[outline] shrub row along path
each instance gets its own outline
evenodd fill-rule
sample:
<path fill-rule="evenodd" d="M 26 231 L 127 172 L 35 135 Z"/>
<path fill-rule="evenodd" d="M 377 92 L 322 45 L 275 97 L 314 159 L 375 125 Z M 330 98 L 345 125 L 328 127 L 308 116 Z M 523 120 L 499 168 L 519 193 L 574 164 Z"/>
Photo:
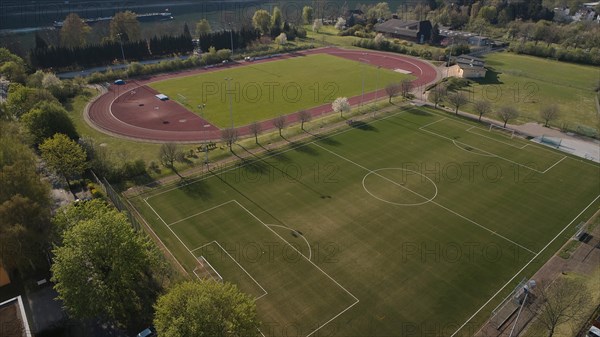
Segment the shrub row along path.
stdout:
<path fill-rule="evenodd" d="M 196 142 L 221 139 L 220 129 L 173 100 L 160 101 L 154 95 L 159 93 L 146 85 L 152 82 L 242 66 L 244 63 L 230 63 L 210 68 L 201 68 L 138 78 L 123 85 L 111 85 L 86 107 L 85 118 L 92 126 L 101 131 L 112 135 L 139 140 L 158 142 Z M 326 47 L 288 54 L 266 59 L 254 61 L 254 64 L 314 54 L 325 53 L 360 62 L 367 59 L 370 65 L 394 70 L 399 69 L 410 72 L 416 78 L 413 82 L 414 91 L 421 94 L 427 85 L 435 82 L 439 77 L 438 71 L 430 63 L 413 57 L 385 52 L 361 50 L 350 50 L 333 47 Z M 307 109 L 315 118 L 332 112 L 330 103 Z M 381 90 L 365 93 L 362 103 L 386 97 L 385 88 Z M 273 129 L 272 119 L 260 122 L 263 131 Z M 294 113 L 287 116 L 287 124 L 299 122 L 298 114 Z M 250 134 L 248 126 L 237 127 L 239 135 L 242 136 Z M 349 98 L 351 105 L 356 106 L 360 104 L 362 95 Z"/>

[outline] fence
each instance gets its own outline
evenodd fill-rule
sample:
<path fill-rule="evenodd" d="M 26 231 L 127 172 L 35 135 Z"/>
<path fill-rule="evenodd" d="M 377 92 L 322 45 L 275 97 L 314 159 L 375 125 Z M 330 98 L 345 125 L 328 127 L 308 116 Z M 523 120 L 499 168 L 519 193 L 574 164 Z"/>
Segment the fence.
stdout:
<path fill-rule="evenodd" d="M 130 211 L 121 197 L 107 180 L 103 177 L 100 179 L 91 169 L 90 171 L 92 176 L 94 180 L 101 188 L 105 194 L 110 200 L 117 209 L 122 212 L 126 214 L 133 228 L 137 230 L 141 230 L 142 226 L 137 219 Z"/>

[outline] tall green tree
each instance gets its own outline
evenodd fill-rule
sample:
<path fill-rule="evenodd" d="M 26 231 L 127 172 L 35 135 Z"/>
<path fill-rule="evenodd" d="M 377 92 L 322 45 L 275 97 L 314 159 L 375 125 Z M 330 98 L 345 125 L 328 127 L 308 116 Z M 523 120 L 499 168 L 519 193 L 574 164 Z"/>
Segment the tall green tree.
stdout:
<path fill-rule="evenodd" d="M 275 6 L 272 13 L 269 28 L 272 36 L 278 36 L 281 32 L 283 21 L 281 10 L 280 11 L 279 7 Z"/>
<path fill-rule="evenodd" d="M 66 110 L 59 104 L 52 102 L 42 102 L 23 116 L 21 120 L 23 124 L 33 138 L 34 144 L 40 144 L 46 139 L 51 137 L 58 132 L 66 135 L 72 139 L 76 139 L 79 137 L 75 127 Z"/>
<path fill-rule="evenodd" d="M 66 180 L 69 187 L 71 178 L 81 175 L 88 166 L 87 158 L 85 150 L 76 142 L 72 140 L 67 136 L 59 133 L 50 138 L 47 139 L 39 145 L 41 156 L 48 166 L 62 176 Z"/>
<path fill-rule="evenodd" d="M 194 282 L 188 281 L 175 286 L 164 295 L 159 298 L 155 306 L 155 313 L 154 324 L 160 337 L 178 337 L 182 336 L 191 337 L 215 336 L 230 337 L 254 337 L 259 336 L 259 325 L 257 317 L 255 302 L 249 295 L 243 293 L 235 286 L 228 283 L 220 283 L 212 281 L 206 281 Z"/>
<path fill-rule="evenodd" d="M 309 6 L 305 6 L 303 7 L 302 16 L 304 24 L 311 24 L 313 21 L 313 15 L 314 11 L 312 7 Z"/>
<path fill-rule="evenodd" d="M 252 19 L 252 23 L 254 28 L 258 30 L 263 34 L 267 34 L 269 32 L 269 28 L 271 21 L 271 15 L 265 10 L 260 9 L 255 12 Z"/>
<path fill-rule="evenodd" d="M 49 186 L 41 178 L 36 170 L 36 160 L 32 150 L 26 145 L 19 132 L 19 128 L 15 123 L 0 121 L 0 248 L 0 264 L 9 269 L 16 268 L 22 269 L 32 267 L 45 260 L 43 254 L 48 246 L 47 239 L 49 231 L 50 203 Z"/>
<path fill-rule="evenodd" d="M 152 305 L 144 298 L 144 281 L 148 278 L 150 266 L 155 265 L 158 260 L 158 253 L 152 244 L 141 235 L 133 230 L 125 215 L 112 208 L 108 209 L 99 203 L 94 203 L 90 208 L 98 208 L 98 211 L 93 211 L 94 217 L 84 217 L 71 222 L 62 239 L 62 245 L 53 249 L 54 259 L 52 268 L 54 287 L 71 316 L 79 318 L 98 318 L 108 321 L 125 324 Z"/>
<path fill-rule="evenodd" d="M 61 46 L 72 48 L 82 46 L 86 44 L 86 39 L 92 29 L 81 19 L 78 14 L 74 13 L 69 13 L 65 19 L 59 33 Z"/>
<path fill-rule="evenodd" d="M 31 88 L 18 84 L 11 84 L 9 88 L 8 95 L 6 102 L 6 107 L 7 111 L 11 117 L 18 119 L 24 114 L 34 108 L 34 106 L 40 102 L 53 102 L 58 104 L 58 100 L 46 89 Z"/>
<path fill-rule="evenodd" d="M 200 37 L 201 35 L 211 33 L 212 31 L 209 21 L 205 19 L 201 19 L 196 25 L 196 27 L 195 32 L 197 37 Z"/>
<path fill-rule="evenodd" d="M 137 18 L 136 14 L 130 11 L 127 11 L 116 13 L 110 22 L 109 26 L 110 32 L 110 38 L 114 41 L 124 41 L 122 42 L 135 41 L 141 39 L 141 31 L 139 22 Z"/>

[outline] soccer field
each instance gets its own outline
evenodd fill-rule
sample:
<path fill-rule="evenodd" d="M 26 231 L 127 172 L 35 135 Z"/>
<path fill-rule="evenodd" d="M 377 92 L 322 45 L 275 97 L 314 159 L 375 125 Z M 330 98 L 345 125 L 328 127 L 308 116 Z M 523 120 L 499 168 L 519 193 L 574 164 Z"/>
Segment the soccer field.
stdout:
<path fill-rule="evenodd" d="M 171 79 L 149 84 L 152 88 L 178 101 L 190 110 L 198 114 L 219 127 L 224 128 L 230 126 L 229 99 L 232 100 L 232 113 L 235 126 L 247 125 L 255 121 L 260 121 L 330 103 L 338 97 L 351 97 L 361 95 L 363 87 L 363 77 L 365 93 L 384 88 L 389 83 L 401 81 L 406 78 L 413 79 L 412 76 L 326 54 L 318 54 L 260 63 L 249 62 L 244 66 L 196 75 Z M 226 78 L 232 78 L 229 88 Z"/>
<path fill-rule="evenodd" d="M 406 108 L 379 120 L 295 147 L 209 173 L 203 177 L 151 190 L 129 200 L 192 277 L 208 277 L 233 282 L 256 299 L 263 335 L 268 336 L 465 336 L 472 334 L 500 301 L 525 277 L 530 277 L 573 233 L 576 225 L 600 207 L 600 166 L 542 146 L 425 108 Z"/>

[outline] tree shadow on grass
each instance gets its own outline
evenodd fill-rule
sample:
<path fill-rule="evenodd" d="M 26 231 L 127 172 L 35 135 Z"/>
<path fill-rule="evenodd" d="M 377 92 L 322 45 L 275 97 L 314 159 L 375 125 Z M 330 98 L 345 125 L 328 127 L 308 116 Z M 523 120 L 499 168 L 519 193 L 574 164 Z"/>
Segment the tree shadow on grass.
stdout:
<path fill-rule="evenodd" d="M 318 156 L 320 153 L 315 149 L 307 144 L 299 142 L 290 142 L 290 144 L 291 148 L 298 152 L 305 154 L 307 154 L 313 156 Z"/>
<path fill-rule="evenodd" d="M 177 185 L 181 191 L 190 196 L 196 198 L 206 199 L 211 198 L 212 194 L 206 180 L 202 180 L 192 181 L 188 178 L 183 177 L 177 184 Z"/>
<path fill-rule="evenodd" d="M 352 128 L 364 131 L 368 131 L 379 132 L 377 128 L 370 124 L 366 123 L 362 121 L 353 121 L 349 124 Z"/>
<path fill-rule="evenodd" d="M 337 146 L 341 145 L 341 143 L 330 136 L 315 134 L 314 134 L 307 132 L 308 133 L 312 135 L 315 140 L 325 145 Z"/>

